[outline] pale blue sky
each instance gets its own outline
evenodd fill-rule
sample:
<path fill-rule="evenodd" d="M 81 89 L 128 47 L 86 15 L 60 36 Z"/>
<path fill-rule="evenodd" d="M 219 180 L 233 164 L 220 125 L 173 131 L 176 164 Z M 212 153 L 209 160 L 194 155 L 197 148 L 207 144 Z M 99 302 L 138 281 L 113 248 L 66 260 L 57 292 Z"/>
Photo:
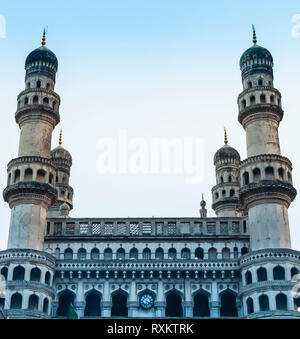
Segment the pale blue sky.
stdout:
<path fill-rule="evenodd" d="M 74 162 L 72 170 L 71 183 L 75 191 L 73 217 L 197 216 L 202 192 L 204 192 L 209 206 L 209 216 L 215 215 L 211 209 L 211 189 L 215 183 L 213 160 L 214 152 L 223 145 L 223 127 L 227 126 L 231 145 L 239 150 L 244 159 L 246 155 L 245 133 L 237 120 L 237 96 L 242 90 L 239 66 L 239 59 L 244 50 L 251 46 L 251 23 L 256 25 L 259 43 L 270 50 L 275 60 L 275 86 L 282 92 L 285 117 L 280 129 L 282 153 L 294 163 L 294 185 L 300 188 L 300 161 L 298 143 L 300 112 L 299 94 L 300 90 L 300 40 L 292 37 L 292 17 L 300 11 L 300 2 L 289 0 L 284 1 L 258 0 L 247 1 L 225 0 L 206 1 L 194 0 L 91 0 L 81 1 L 71 0 L 44 2 L 33 0 L 21 1 L 11 0 L 0 3 L 0 13 L 6 17 L 6 39 L 0 39 L 1 62 L 0 103 L 1 120 L 0 129 L 1 152 L 0 171 L 0 187 L 4 189 L 6 182 L 6 165 L 13 158 L 17 157 L 19 130 L 14 118 L 17 94 L 24 88 L 24 64 L 26 56 L 40 44 L 43 26 L 48 26 L 47 46 L 55 52 L 59 60 L 59 68 L 56 90 L 62 97 L 61 124 L 64 130 L 64 146 L 73 154 Z M 103 137 L 116 137 L 120 129 L 126 129 L 130 137 L 144 137 L 149 140 L 154 137 L 201 137 L 205 143 L 205 175 L 202 185 L 185 185 L 184 175 L 99 175 L 96 170 L 97 152 L 97 141 Z M 290 210 L 291 230 L 294 248 L 300 249 L 300 231 L 297 224 L 300 219 L 300 203 L 298 197 Z M 10 211 L 6 203 L 0 201 L 0 249 L 4 249 L 6 245 Z M 53 135 L 53 148 L 57 145 L 59 126 Z"/>

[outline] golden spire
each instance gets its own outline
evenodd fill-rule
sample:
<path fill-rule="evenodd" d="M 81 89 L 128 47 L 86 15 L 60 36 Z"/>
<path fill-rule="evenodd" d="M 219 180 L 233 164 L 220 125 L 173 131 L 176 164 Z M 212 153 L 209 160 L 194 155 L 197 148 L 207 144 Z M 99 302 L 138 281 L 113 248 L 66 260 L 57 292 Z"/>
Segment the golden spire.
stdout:
<path fill-rule="evenodd" d="M 204 201 L 204 193 L 202 193 L 202 201 Z"/>
<path fill-rule="evenodd" d="M 253 44 L 256 45 L 257 45 L 257 41 L 258 43 L 257 39 L 255 27 L 256 26 L 252 25 L 253 33 Z"/>
<path fill-rule="evenodd" d="M 60 148 L 62 145 L 62 128 L 60 132 L 59 143 Z"/>
<path fill-rule="evenodd" d="M 46 44 L 46 29 L 44 29 L 43 33 L 42 46 L 45 46 Z"/>
<path fill-rule="evenodd" d="M 225 145 L 228 145 L 228 139 L 227 132 L 226 128 L 224 128 L 225 136 Z"/>

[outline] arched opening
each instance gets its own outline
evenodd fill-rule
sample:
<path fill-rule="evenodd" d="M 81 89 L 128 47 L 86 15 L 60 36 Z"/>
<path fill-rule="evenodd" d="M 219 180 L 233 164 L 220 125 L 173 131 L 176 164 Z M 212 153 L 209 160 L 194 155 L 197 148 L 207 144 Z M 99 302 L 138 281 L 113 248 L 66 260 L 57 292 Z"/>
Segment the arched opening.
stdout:
<path fill-rule="evenodd" d="M 82 248 L 80 250 L 79 248 L 77 255 L 79 260 L 86 260 L 87 254 L 86 250 Z"/>
<path fill-rule="evenodd" d="M 207 295 L 203 293 L 199 292 L 194 298 L 194 303 L 193 316 L 196 317 L 210 317 L 209 299 Z"/>
<path fill-rule="evenodd" d="M 130 259 L 137 260 L 138 260 L 138 250 L 136 248 L 132 248 L 130 251 L 129 255 Z"/>
<path fill-rule="evenodd" d="M 34 96 L 33 99 L 33 104 L 38 104 L 39 102 L 39 97 L 38 96 Z"/>
<path fill-rule="evenodd" d="M 216 200 L 218 200 L 219 199 L 219 195 L 218 191 L 215 195 Z"/>
<path fill-rule="evenodd" d="M 117 255 L 117 260 L 124 260 L 125 258 L 125 252 L 124 248 L 120 248 L 119 250 L 118 248 Z"/>
<path fill-rule="evenodd" d="M 52 173 L 50 173 L 49 176 L 49 184 L 52 185 L 53 185 L 54 181 L 54 177 Z"/>
<path fill-rule="evenodd" d="M 250 173 L 246 172 L 243 174 L 243 183 L 244 185 L 248 185 L 250 183 L 249 174 Z"/>
<path fill-rule="evenodd" d="M 38 311 L 39 297 L 36 295 L 34 294 L 29 297 L 28 308 L 28 310 L 33 311 Z"/>
<path fill-rule="evenodd" d="M 286 311 L 288 310 L 287 300 L 287 296 L 285 294 L 281 293 L 276 296 L 276 308 L 277 310 Z"/>
<path fill-rule="evenodd" d="M 248 315 L 253 314 L 254 312 L 254 303 L 252 298 L 248 298 L 246 303 L 247 305 L 247 311 Z"/>
<path fill-rule="evenodd" d="M 168 258 L 172 260 L 175 260 L 177 257 L 177 253 L 176 249 L 172 248 L 170 250 L 169 248 L 168 254 Z"/>
<path fill-rule="evenodd" d="M 48 314 L 49 310 L 49 302 L 48 298 L 45 298 L 43 302 L 43 313 Z"/>
<path fill-rule="evenodd" d="M 230 190 L 230 197 L 234 197 L 235 195 L 235 190 L 231 189 L 233 190 Z"/>
<path fill-rule="evenodd" d="M 228 182 L 231 183 L 232 183 L 232 178 L 231 174 L 228 178 Z"/>
<path fill-rule="evenodd" d="M 258 86 L 263 86 L 263 81 L 264 80 L 260 79 L 258 81 Z"/>
<path fill-rule="evenodd" d="M 251 104 L 255 104 L 256 103 L 256 99 L 255 96 L 251 96 L 250 101 Z"/>
<path fill-rule="evenodd" d="M 267 103 L 266 102 L 266 96 L 262 94 L 260 97 L 260 102 L 263 104 Z"/>
<path fill-rule="evenodd" d="M 236 303 L 236 296 L 234 295 L 230 292 L 226 292 L 222 295 L 221 300 L 221 309 L 220 313 L 221 317 L 237 317 L 238 315 L 238 313 Z"/>
<path fill-rule="evenodd" d="M 278 266 L 273 269 L 273 276 L 274 280 L 285 280 L 285 271 L 283 267 L 279 266 Z"/>
<path fill-rule="evenodd" d="M 290 172 L 287 173 L 288 181 L 291 185 L 292 183 L 292 176 Z"/>
<path fill-rule="evenodd" d="M 259 302 L 260 310 L 261 312 L 268 311 L 269 311 L 269 299 L 267 295 L 261 295 L 259 298 Z"/>
<path fill-rule="evenodd" d="M 297 280 L 298 279 L 299 271 L 296 267 L 293 267 L 291 270 L 291 276 L 293 281 Z"/>
<path fill-rule="evenodd" d="M 46 96 L 43 100 L 43 102 L 45 105 L 49 105 L 49 100 Z"/>
<path fill-rule="evenodd" d="M 264 268 L 262 267 L 258 269 L 257 272 L 257 278 L 258 282 L 268 281 L 266 280 L 268 280 L 267 275 L 267 270 Z"/>
<path fill-rule="evenodd" d="M 110 248 L 106 248 L 104 251 L 104 260 L 112 260 L 112 250 Z"/>
<path fill-rule="evenodd" d="M 224 180 L 223 176 L 221 176 L 220 181 L 222 183 L 224 183 Z"/>
<path fill-rule="evenodd" d="M 32 181 L 33 177 L 33 170 L 30 168 L 29 168 L 25 170 L 24 177 L 24 181 Z"/>
<path fill-rule="evenodd" d="M 261 179 L 261 172 L 259 168 L 257 168 L 253 170 L 253 179 L 255 183 L 258 183 Z"/>
<path fill-rule="evenodd" d="M 75 295 L 71 291 L 67 290 L 66 290 L 62 292 L 59 297 L 59 302 L 58 306 L 57 313 L 56 315 L 60 317 L 67 317 L 69 313 L 71 304 L 74 305 Z"/>
<path fill-rule="evenodd" d="M 230 258 L 230 249 L 228 248 L 224 248 L 222 251 L 222 259 L 225 260 L 229 260 Z"/>
<path fill-rule="evenodd" d="M 47 271 L 45 275 L 45 284 L 50 285 L 50 283 L 51 275 L 49 271 Z"/>
<path fill-rule="evenodd" d="M 143 250 L 143 259 L 146 260 L 150 260 L 151 258 L 151 250 L 148 248 L 147 248 Z"/>
<path fill-rule="evenodd" d="M 73 258 L 73 250 L 69 248 L 65 250 L 64 253 L 64 259 L 67 260 L 72 260 Z"/>
<path fill-rule="evenodd" d="M 211 248 L 210 250 L 209 248 L 208 255 L 208 259 L 211 260 L 217 260 L 217 250 L 215 248 Z"/>
<path fill-rule="evenodd" d="M 111 317 L 128 317 L 127 299 L 127 295 L 122 291 L 120 289 L 112 298 L 112 302 Z"/>
<path fill-rule="evenodd" d="M 39 282 L 40 282 L 41 276 L 41 271 L 40 269 L 36 267 L 37 268 L 33 268 L 30 273 L 30 281 Z"/>
<path fill-rule="evenodd" d="M 278 171 L 278 178 L 280 181 L 284 181 L 284 169 L 283 168 L 279 168 Z"/>
<path fill-rule="evenodd" d="M 41 88 L 41 81 L 39 79 L 37 82 L 37 88 Z"/>
<path fill-rule="evenodd" d="M 241 250 L 241 254 L 242 256 L 247 254 L 249 251 L 247 247 L 243 247 Z"/>
<path fill-rule="evenodd" d="M 86 297 L 86 305 L 84 313 L 85 318 L 86 317 L 100 317 L 101 315 L 101 309 L 100 305 L 101 301 L 101 294 L 98 292 L 94 290 L 93 289 Z"/>
<path fill-rule="evenodd" d="M 13 273 L 13 280 L 16 281 L 23 281 L 25 278 L 25 268 L 21 266 L 18 266 L 14 268 Z"/>
<path fill-rule="evenodd" d="M 242 108 L 245 109 L 247 105 L 246 100 L 243 100 L 242 103 Z"/>
<path fill-rule="evenodd" d="M 198 247 L 195 251 L 195 259 L 198 260 L 203 260 L 204 258 L 204 251 L 203 249 L 199 247 L 199 249 Z"/>
<path fill-rule="evenodd" d="M 31 86 L 31 83 L 29 82 L 27 82 L 27 88 L 28 90 Z"/>
<path fill-rule="evenodd" d="M 91 255 L 91 259 L 94 260 L 99 260 L 100 256 L 100 254 L 99 249 L 95 248 L 93 250 L 92 248 Z"/>
<path fill-rule="evenodd" d="M 239 251 L 237 247 L 235 247 L 234 250 L 234 259 L 238 259 L 239 255 Z"/>
<path fill-rule="evenodd" d="M 29 101 L 29 98 L 27 96 L 24 101 L 24 104 L 27 105 L 28 105 Z"/>
<path fill-rule="evenodd" d="M 248 88 L 252 88 L 253 86 L 252 82 L 250 80 L 248 83 Z"/>
<path fill-rule="evenodd" d="M 275 102 L 275 98 L 272 94 L 270 97 L 270 102 L 273 104 Z"/>
<path fill-rule="evenodd" d="M 222 193 L 222 197 L 226 197 L 226 190 L 223 190 Z"/>
<path fill-rule="evenodd" d="M 155 259 L 159 260 L 163 260 L 164 258 L 164 250 L 162 248 L 158 248 L 155 253 Z"/>
<path fill-rule="evenodd" d="M 48 91 L 50 88 L 50 83 L 47 83 L 46 88 Z"/>
<path fill-rule="evenodd" d="M 37 175 L 37 182 L 41 183 L 45 183 L 46 173 L 44 170 L 38 170 Z"/>
<path fill-rule="evenodd" d="M 179 294 L 175 292 L 172 292 L 167 296 L 166 301 L 167 304 L 166 309 L 166 317 L 180 318 L 183 317 L 182 299 L 180 295 Z"/>
<path fill-rule="evenodd" d="M 8 268 L 7 267 L 3 267 L 0 272 L 0 274 L 3 280 L 4 277 L 4 280 L 7 280 L 8 272 Z"/>
<path fill-rule="evenodd" d="M 22 309 L 22 302 L 23 298 L 21 294 L 17 293 L 16 293 L 12 295 L 11 300 L 10 308 L 13 309 Z"/>
<path fill-rule="evenodd" d="M 265 175 L 267 180 L 273 180 L 275 178 L 274 173 L 274 168 L 270 167 L 267 167 L 265 170 Z"/>
<path fill-rule="evenodd" d="M 190 260 L 191 258 L 191 253 L 190 249 L 186 248 L 184 248 L 183 250 L 182 248 L 181 254 L 181 258 L 186 260 Z"/>
<path fill-rule="evenodd" d="M 20 170 L 16 170 L 14 173 L 14 183 L 18 183 L 20 180 Z"/>
<path fill-rule="evenodd" d="M 252 273 L 249 271 L 247 271 L 245 275 L 246 285 L 248 285 L 252 284 Z"/>

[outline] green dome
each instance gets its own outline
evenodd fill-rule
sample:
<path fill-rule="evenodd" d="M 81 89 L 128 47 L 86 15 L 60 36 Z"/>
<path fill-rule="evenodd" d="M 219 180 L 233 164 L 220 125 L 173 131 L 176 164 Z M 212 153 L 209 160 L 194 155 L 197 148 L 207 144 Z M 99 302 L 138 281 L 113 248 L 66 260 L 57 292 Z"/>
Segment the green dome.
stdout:
<path fill-rule="evenodd" d="M 36 62 L 44 62 L 49 63 L 49 64 L 54 66 L 57 71 L 58 65 L 58 61 L 56 55 L 50 50 L 46 47 L 45 46 L 41 46 L 33 51 L 29 54 L 26 60 L 25 66 L 26 68 L 30 65 Z"/>
<path fill-rule="evenodd" d="M 253 46 L 244 52 L 240 60 L 240 64 L 241 68 L 247 61 L 254 60 L 263 59 L 266 61 L 264 62 L 269 62 L 272 66 L 273 64 L 273 58 L 271 53 L 265 48 L 257 45 L 253 45 Z"/>

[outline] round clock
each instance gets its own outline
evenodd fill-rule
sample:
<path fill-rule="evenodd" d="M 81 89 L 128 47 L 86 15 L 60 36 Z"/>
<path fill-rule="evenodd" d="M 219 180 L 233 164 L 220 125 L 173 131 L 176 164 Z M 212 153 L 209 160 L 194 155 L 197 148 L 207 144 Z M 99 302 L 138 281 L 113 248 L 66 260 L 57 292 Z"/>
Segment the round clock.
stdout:
<path fill-rule="evenodd" d="M 142 308 L 148 310 L 152 308 L 154 304 L 154 300 L 152 296 L 149 294 L 144 294 L 140 299 L 140 304 Z"/>

